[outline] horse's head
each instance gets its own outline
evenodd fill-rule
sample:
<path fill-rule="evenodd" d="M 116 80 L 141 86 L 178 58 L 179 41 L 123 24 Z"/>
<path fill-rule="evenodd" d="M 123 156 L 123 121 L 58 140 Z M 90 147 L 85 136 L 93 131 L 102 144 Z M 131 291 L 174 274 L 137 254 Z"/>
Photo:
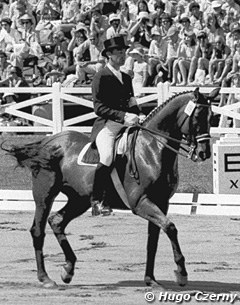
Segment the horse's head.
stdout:
<path fill-rule="evenodd" d="M 197 88 L 193 91 L 192 96 L 193 98 L 184 105 L 183 114 L 184 118 L 182 126 L 182 132 L 186 138 L 188 143 L 190 147 L 189 158 L 195 161 L 200 160 L 205 160 L 211 157 L 210 142 L 210 120 L 212 112 L 211 111 L 211 100 L 215 98 L 219 94 L 219 89 L 214 90 L 207 96 L 199 92 L 199 88 Z"/>

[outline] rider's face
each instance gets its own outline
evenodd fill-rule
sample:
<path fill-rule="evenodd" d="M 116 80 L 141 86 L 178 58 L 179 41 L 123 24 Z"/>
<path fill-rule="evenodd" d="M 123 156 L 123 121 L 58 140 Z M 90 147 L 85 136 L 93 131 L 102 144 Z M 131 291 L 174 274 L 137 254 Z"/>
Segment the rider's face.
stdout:
<path fill-rule="evenodd" d="M 111 52 L 110 57 L 109 55 L 109 60 L 114 66 L 118 66 L 119 67 L 123 65 L 124 65 L 126 56 L 126 49 L 118 48 L 120 49 L 113 49 Z"/>

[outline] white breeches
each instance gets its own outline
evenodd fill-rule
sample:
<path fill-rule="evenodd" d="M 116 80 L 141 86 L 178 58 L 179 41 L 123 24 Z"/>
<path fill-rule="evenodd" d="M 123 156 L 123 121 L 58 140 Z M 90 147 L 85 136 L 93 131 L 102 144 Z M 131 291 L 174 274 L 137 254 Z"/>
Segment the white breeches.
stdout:
<path fill-rule="evenodd" d="M 108 120 L 105 125 L 103 129 L 99 132 L 96 138 L 96 146 L 97 146 L 100 157 L 100 163 L 101 163 L 107 166 L 110 166 L 113 160 L 113 153 L 114 143 L 116 136 L 120 130 L 123 126 L 122 124 L 109 120 Z"/>

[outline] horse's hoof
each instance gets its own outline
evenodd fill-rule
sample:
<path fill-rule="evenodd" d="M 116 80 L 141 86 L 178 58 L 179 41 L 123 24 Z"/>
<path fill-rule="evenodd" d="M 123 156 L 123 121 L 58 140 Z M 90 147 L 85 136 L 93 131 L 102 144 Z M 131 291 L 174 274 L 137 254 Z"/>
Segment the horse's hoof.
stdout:
<path fill-rule="evenodd" d="M 152 278 L 148 276 L 147 275 L 144 279 L 145 284 L 150 287 L 155 288 L 155 287 L 161 290 L 161 291 L 165 291 L 166 290 L 158 281 L 157 282 L 155 278 Z"/>
<path fill-rule="evenodd" d="M 174 272 L 176 278 L 176 282 L 177 282 L 179 286 L 183 286 L 187 285 L 188 281 L 188 276 L 186 276 L 188 275 L 184 276 L 179 273 L 181 272 L 175 271 Z"/>
<path fill-rule="evenodd" d="M 58 288 L 58 285 L 56 284 L 57 283 L 51 280 L 49 280 L 47 281 L 42 282 L 42 284 L 43 288 L 50 289 L 54 289 Z"/>
<path fill-rule="evenodd" d="M 70 283 L 72 279 L 74 274 L 72 273 L 73 274 L 68 273 L 65 267 L 63 266 L 62 272 L 61 274 L 61 278 L 64 283 L 68 284 Z"/>

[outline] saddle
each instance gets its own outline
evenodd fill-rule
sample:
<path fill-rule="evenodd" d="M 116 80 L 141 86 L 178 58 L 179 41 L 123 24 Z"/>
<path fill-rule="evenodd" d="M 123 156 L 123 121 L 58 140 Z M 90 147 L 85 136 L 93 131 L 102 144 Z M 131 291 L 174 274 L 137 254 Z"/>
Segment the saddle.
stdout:
<path fill-rule="evenodd" d="M 129 137 L 133 132 L 134 128 L 132 127 L 126 127 L 124 126 L 119 132 L 117 136 L 116 137 L 114 147 L 114 159 L 113 157 L 114 161 L 116 157 L 118 155 L 125 155 L 126 152 L 128 147 L 128 141 Z M 91 143 L 88 143 L 86 147 L 85 146 L 85 151 L 80 161 L 81 163 L 90 164 L 95 164 L 99 163 L 99 154 L 95 142 Z"/>

